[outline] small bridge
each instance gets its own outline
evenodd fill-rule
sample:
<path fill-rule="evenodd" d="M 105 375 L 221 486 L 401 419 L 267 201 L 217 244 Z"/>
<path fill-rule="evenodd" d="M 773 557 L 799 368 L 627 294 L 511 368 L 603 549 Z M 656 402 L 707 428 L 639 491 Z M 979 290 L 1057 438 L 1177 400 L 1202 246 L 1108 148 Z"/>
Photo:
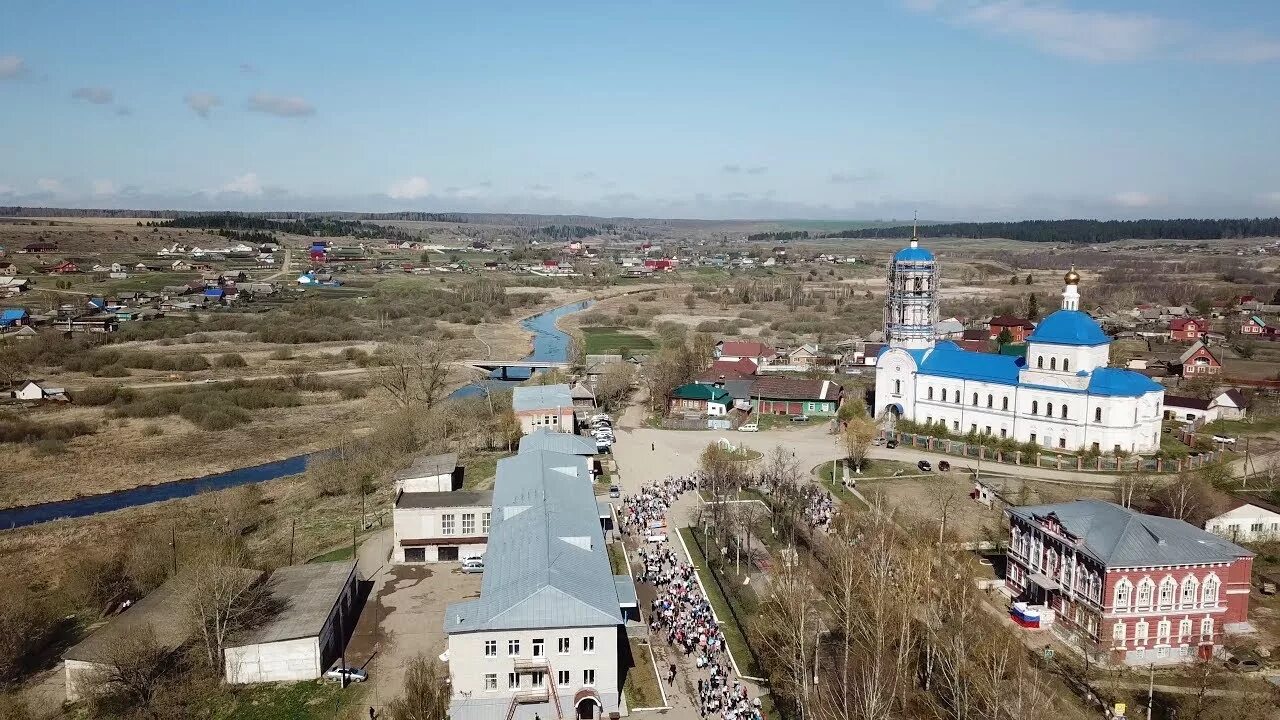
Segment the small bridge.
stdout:
<path fill-rule="evenodd" d="M 508 374 L 511 369 L 522 369 L 531 371 L 553 369 L 568 369 L 571 365 L 565 361 L 535 361 L 513 360 L 494 360 L 490 359 L 480 360 L 467 359 L 456 361 L 457 364 L 488 373 L 498 372 L 500 379 L 507 379 Z"/>

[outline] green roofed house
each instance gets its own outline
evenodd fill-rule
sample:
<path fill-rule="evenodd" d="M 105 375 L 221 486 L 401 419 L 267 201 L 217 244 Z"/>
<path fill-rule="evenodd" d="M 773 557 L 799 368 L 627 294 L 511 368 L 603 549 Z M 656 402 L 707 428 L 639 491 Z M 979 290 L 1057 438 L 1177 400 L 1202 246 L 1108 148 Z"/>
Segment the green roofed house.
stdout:
<path fill-rule="evenodd" d="M 678 387 L 672 392 L 669 402 L 670 412 L 678 414 L 698 414 L 710 416 L 726 415 L 733 402 L 731 395 L 721 384 L 708 384 L 690 383 Z"/>

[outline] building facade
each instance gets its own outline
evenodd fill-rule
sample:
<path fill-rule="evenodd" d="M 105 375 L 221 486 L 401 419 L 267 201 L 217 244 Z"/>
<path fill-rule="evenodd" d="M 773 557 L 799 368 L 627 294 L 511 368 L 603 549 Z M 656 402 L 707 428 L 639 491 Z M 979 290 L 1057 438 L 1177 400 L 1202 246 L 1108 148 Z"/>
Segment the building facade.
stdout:
<path fill-rule="evenodd" d="M 1170 339 L 1175 342 L 1194 342 L 1200 339 L 1203 334 L 1209 330 L 1209 323 L 1201 318 L 1175 318 L 1168 323 Z"/>
<path fill-rule="evenodd" d="M 473 492 L 460 490 L 449 492 L 400 492 L 396 497 L 393 512 L 393 562 L 410 564 L 458 561 L 465 558 L 482 556 L 486 550 L 491 518 L 492 493 L 485 491 Z"/>
<path fill-rule="evenodd" d="M 1066 275 L 1061 309 L 1046 317 L 1027 338 L 1026 357 L 968 351 L 949 341 L 934 342 L 930 325 L 923 324 L 936 309 L 935 293 L 937 270 L 931 254 L 914 244 L 897 255 L 890 266 L 890 292 L 886 329 L 889 345 L 877 360 L 874 411 L 876 418 L 905 419 L 922 424 L 943 426 L 951 433 L 992 435 L 1068 452 L 1092 448 L 1100 451 L 1153 452 L 1159 448 L 1163 387 L 1136 371 L 1107 367 L 1111 340 L 1090 316 L 1079 310 L 1078 274 L 1073 270 Z M 907 270 L 900 269 L 902 253 L 908 253 Z"/>
<path fill-rule="evenodd" d="M 1174 664 L 1212 656 L 1223 643 L 1224 635 L 1242 629 L 1247 621 L 1252 553 L 1217 536 L 1179 520 L 1143 514 L 1100 500 L 1080 500 L 1052 505 L 1012 507 L 1005 511 L 1010 523 L 1010 544 L 1007 552 L 1006 588 L 1018 598 L 1053 611 L 1055 632 L 1118 665 Z"/>
<path fill-rule="evenodd" d="M 575 408 L 571 388 L 566 384 L 538 386 L 518 386 L 513 389 L 512 403 L 515 416 L 519 421 L 524 434 L 528 434 L 540 429 L 572 433 L 576 431 L 575 422 Z"/>
<path fill-rule="evenodd" d="M 1280 539 L 1280 509 L 1260 502 L 1246 502 L 1238 500 L 1233 502 L 1230 509 L 1208 520 L 1205 525 L 1206 530 L 1235 542 L 1248 542 L 1271 541 Z"/>

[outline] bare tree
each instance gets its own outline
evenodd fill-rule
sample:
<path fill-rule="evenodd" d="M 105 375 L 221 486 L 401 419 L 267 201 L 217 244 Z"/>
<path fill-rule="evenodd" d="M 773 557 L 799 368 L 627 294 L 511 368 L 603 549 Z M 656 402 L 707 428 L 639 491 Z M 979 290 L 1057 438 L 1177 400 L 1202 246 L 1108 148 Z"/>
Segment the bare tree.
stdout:
<path fill-rule="evenodd" d="M 450 696 L 450 688 L 448 671 L 440 661 L 420 654 L 410 660 L 405 674 L 404 683 L 404 695 L 392 701 L 388 707 L 388 717 L 392 720 L 443 720 L 447 718 Z"/>
<path fill-rule="evenodd" d="M 430 409 L 443 398 L 450 376 L 453 348 L 447 343 L 419 339 L 415 341 L 396 344 L 385 354 L 385 367 L 375 375 L 376 384 L 386 390 L 401 407 L 421 406 Z"/>
<path fill-rule="evenodd" d="M 782 563 L 771 581 L 771 594 L 762 604 L 760 610 L 759 636 L 765 664 L 769 671 L 771 686 L 795 701 L 799 708 L 801 718 L 812 718 L 812 681 L 814 670 L 813 654 L 818 642 L 819 596 L 803 569 L 797 563 Z"/>
<path fill-rule="evenodd" d="M 878 431 L 876 424 L 869 417 L 855 416 L 848 420 L 840 437 L 841 443 L 851 464 L 856 472 L 860 473 L 867 453 Z"/>
<path fill-rule="evenodd" d="M 1126 508 L 1132 508 L 1136 501 L 1144 497 L 1149 493 L 1152 486 L 1151 477 L 1138 473 L 1120 473 L 1116 483 L 1117 503 Z"/>
<path fill-rule="evenodd" d="M 216 670 L 221 668 L 226 644 L 233 633 L 253 627 L 263 621 L 271 612 L 270 594 L 261 579 L 261 573 L 245 569 L 249 559 L 244 551 L 228 543 L 212 542 L 199 551 L 180 572 L 182 587 L 182 598 L 190 620 L 204 644 L 209 665 Z"/>
<path fill-rule="evenodd" d="M 97 664 L 99 669 L 90 681 L 87 695 L 99 697 L 115 695 L 130 708 L 143 709 L 150 707 L 162 685 L 171 666 L 172 649 L 164 647 L 158 642 L 153 627 L 147 625 L 118 639 L 107 651 Z"/>
<path fill-rule="evenodd" d="M 597 403 L 607 411 L 614 411 L 620 406 L 630 391 L 635 376 L 634 367 L 629 363 L 611 363 L 599 378 L 596 384 L 595 393 Z"/>

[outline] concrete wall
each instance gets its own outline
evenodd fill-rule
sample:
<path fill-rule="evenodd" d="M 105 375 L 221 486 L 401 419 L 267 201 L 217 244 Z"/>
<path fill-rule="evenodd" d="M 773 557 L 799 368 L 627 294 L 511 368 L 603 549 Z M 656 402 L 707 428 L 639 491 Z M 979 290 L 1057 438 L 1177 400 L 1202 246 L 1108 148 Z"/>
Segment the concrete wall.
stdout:
<path fill-rule="evenodd" d="M 574 405 L 564 407 L 520 412 L 516 413 L 519 420 L 524 434 L 529 434 L 539 429 L 547 429 L 553 431 L 571 433 L 575 431 L 574 420 Z"/>
<path fill-rule="evenodd" d="M 83 693 L 99 678 L 104 668 L 100 664 L 84 661 L 68 659 L 64 661 L 64 667 L 66 698 L 68 702 L 75 702 L 81 698 Z"/>
<path fill-rule="evenodd" d="M 234 684 L 306 680 L 319 678 L 323 670 L 317 637 L 310 637 L 271 643 L 256 644 L 227 649 L 225 653 L 225 665 L 227 682 Z"/>

